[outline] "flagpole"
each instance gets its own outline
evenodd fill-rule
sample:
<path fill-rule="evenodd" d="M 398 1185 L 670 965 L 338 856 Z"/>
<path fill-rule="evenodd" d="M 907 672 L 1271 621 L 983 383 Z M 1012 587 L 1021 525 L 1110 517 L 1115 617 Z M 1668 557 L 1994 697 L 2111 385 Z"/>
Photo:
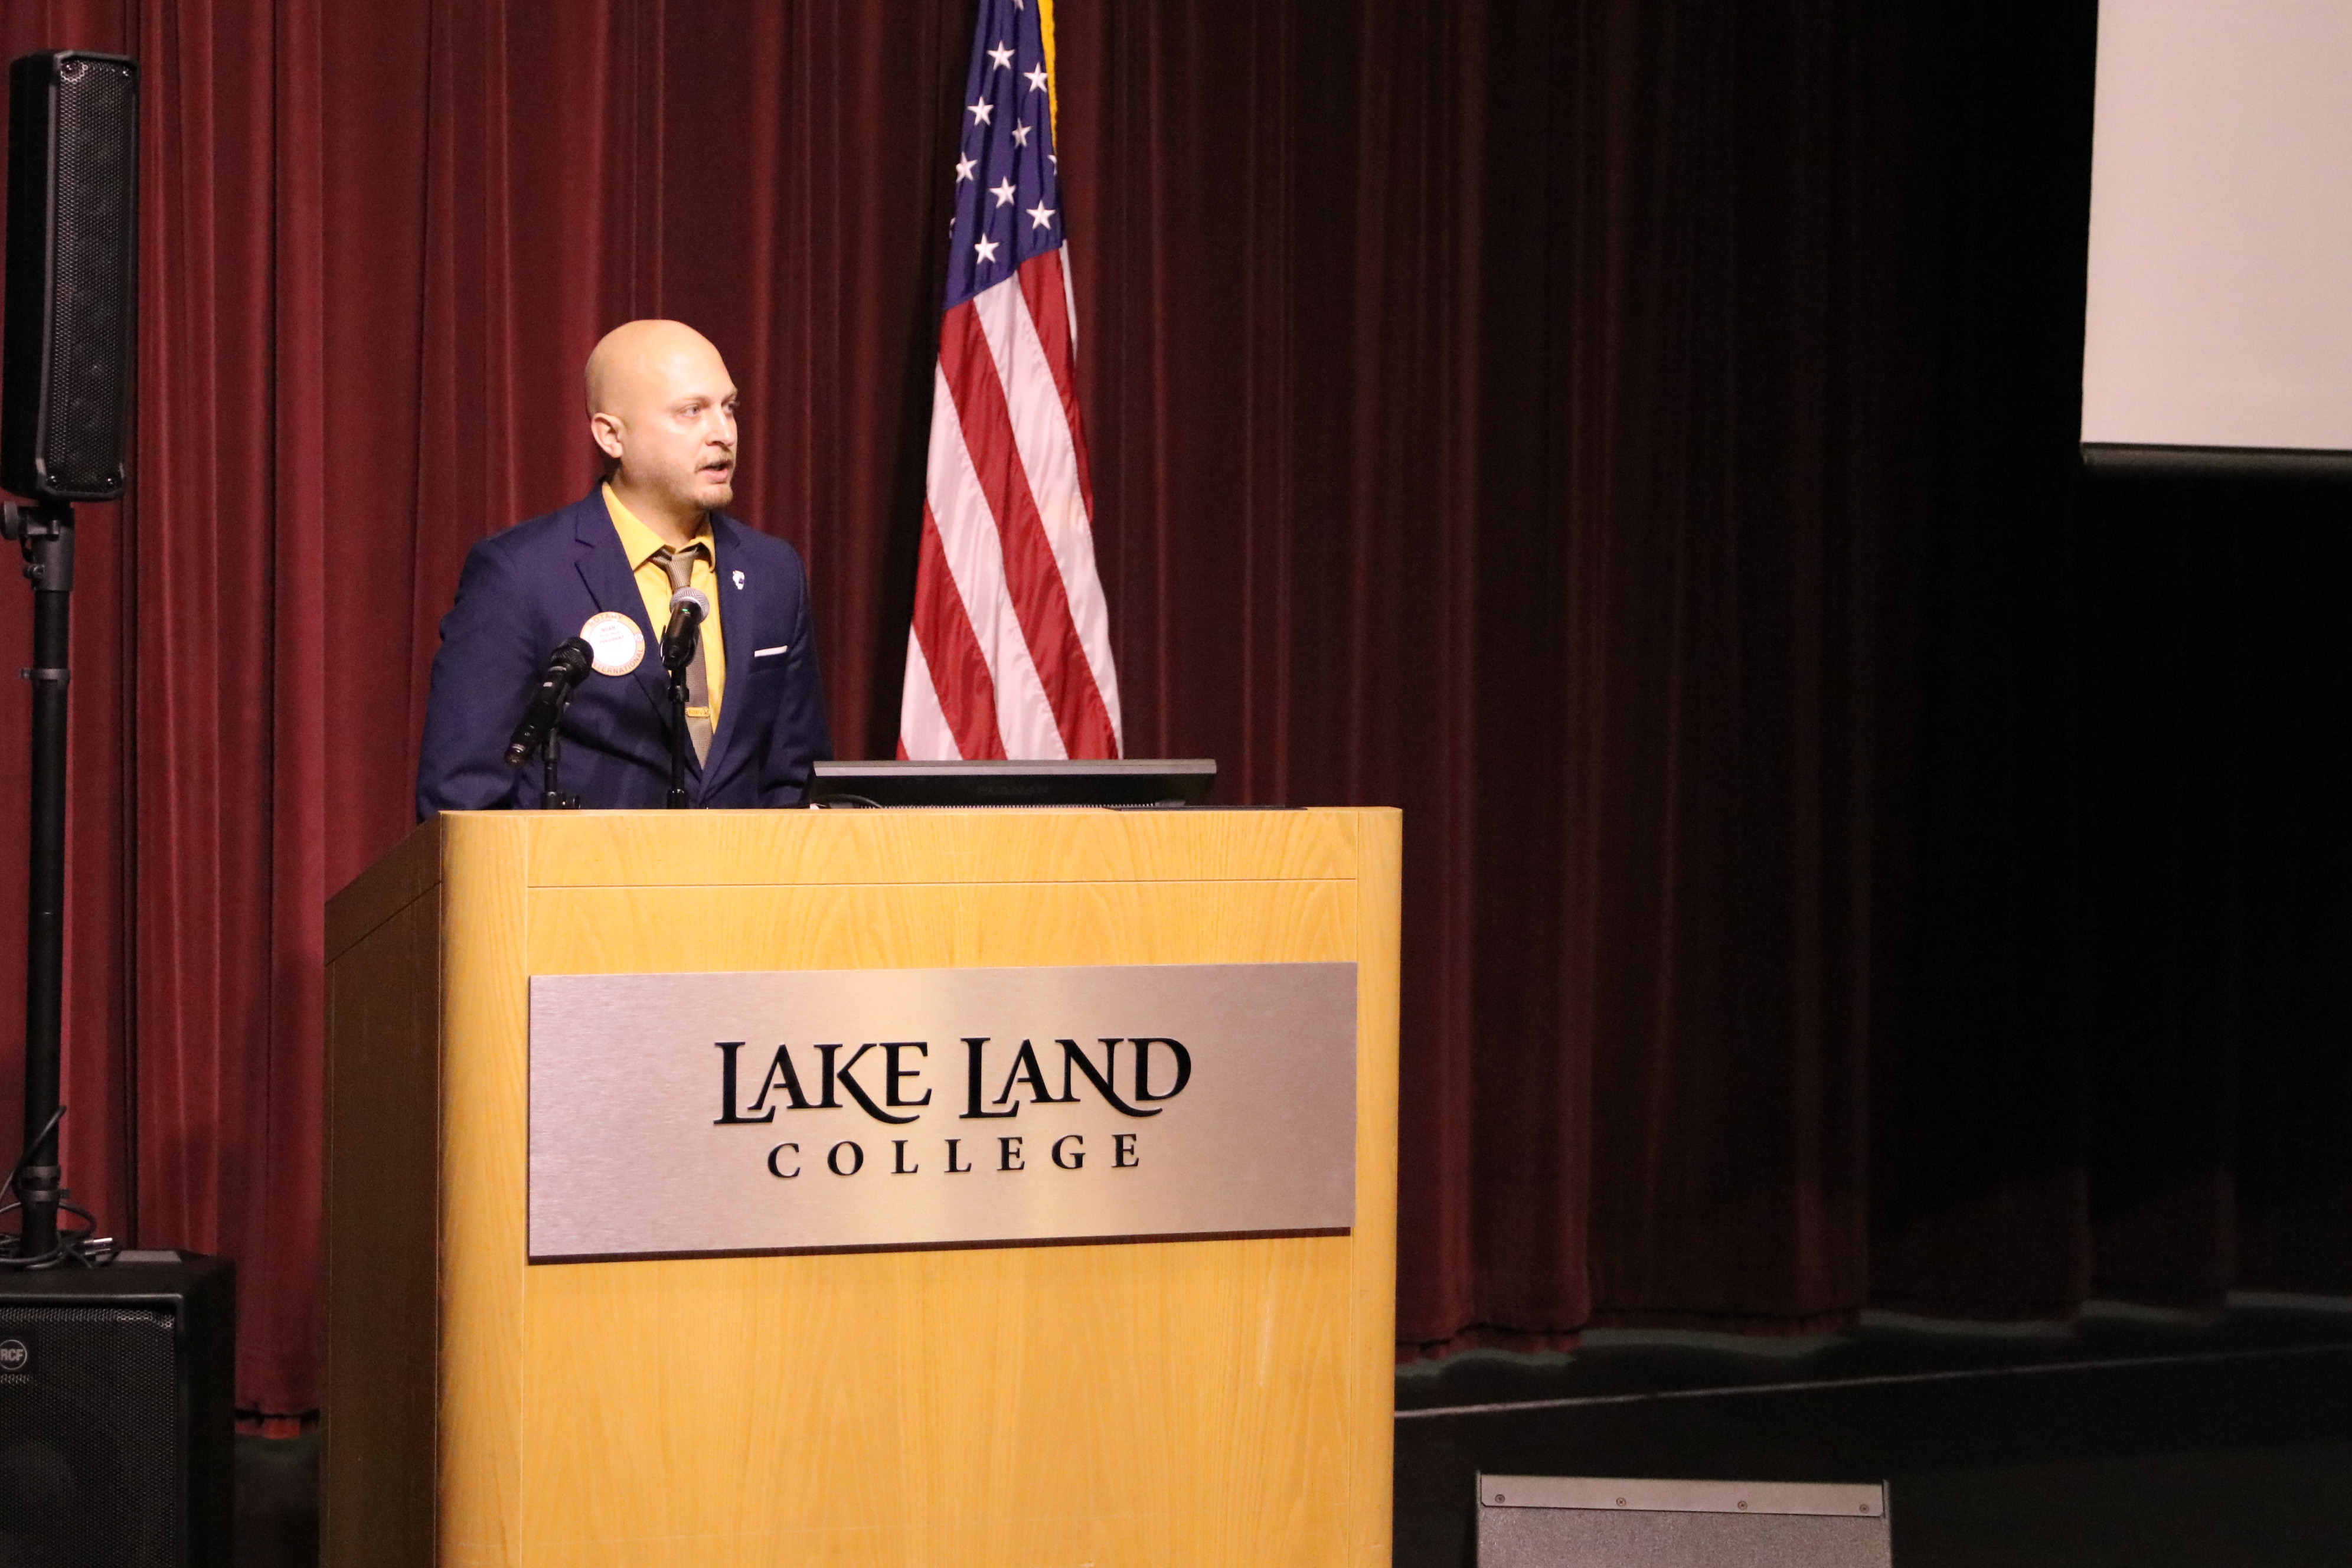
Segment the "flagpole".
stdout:
<path fill-rule="evenodd" d="M 1047 91 L 1050 121 L 1058 144 L 1062 123 L 1058 110 L 1058 75 L 1055 65 L 1056 48 L 1054 0 L 1038 0 L 1039 18 L 1045 67 L 1047 72 Z"/>

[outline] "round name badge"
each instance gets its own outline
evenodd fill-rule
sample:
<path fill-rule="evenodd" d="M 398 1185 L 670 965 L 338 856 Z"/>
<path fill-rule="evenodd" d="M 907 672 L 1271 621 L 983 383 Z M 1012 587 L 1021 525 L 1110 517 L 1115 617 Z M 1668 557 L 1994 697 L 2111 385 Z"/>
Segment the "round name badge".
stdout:
<path fill-rule="evenodd" d="M 640 665 L 645 652 L 645 637 L 635 623 L 625 615 L 608 611 L 593 616 L 583 626 L 579 635 L 593 650 L 593 667 L 597 673 L 612 677 L 627 676 Z"/>

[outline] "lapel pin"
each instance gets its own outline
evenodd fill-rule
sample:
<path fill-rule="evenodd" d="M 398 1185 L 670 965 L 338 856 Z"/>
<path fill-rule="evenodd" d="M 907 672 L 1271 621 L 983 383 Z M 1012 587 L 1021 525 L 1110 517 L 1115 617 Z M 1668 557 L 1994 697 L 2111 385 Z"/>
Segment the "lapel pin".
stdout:
<path fill-rule="evenodd" d="M 614 678 L 629 674 L 637 668 L 645 654 L 645 638 L 635 623 L 625 615 L 606 610 L 590 617 L 578 634 L 593 649 L 593 668 L 600 674 Z"/>
<path fill-rule="evenodd" d="M 732 579 L 735 588 L 740 591 L 744 587 L 745 580 L 745 574 L 740 570 L 737 570 L 732 573 Z"/>

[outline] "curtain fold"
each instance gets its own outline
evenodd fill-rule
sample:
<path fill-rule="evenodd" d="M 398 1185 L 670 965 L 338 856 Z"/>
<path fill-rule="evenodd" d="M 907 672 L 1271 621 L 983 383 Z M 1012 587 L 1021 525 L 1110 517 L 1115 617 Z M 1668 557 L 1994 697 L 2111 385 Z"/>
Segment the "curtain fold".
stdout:
<path fill-rule="evenodd" d="M 2074 457 L 2095 5 L 1821 0 L 1215 5 L 1061 0 L 1059 121 L 1102 564 L 1134 753 L 1220 758 L 1227 801 L 1398 805 L 1406 812 L 1400 1333 L 1408 1355 L 1482 1343 L 1558 1346 L 1595 1322 L 1803 1332 L 1878 1303 L 1943 1313 L 2063 1317 L 2093 1291 L 2209 1306 L 2229 1288 L 2352 1290 L 2350 819 L 2338 805 L 2352 647 L 2332 629 L 2352 582 L 2340 495 L 2323 488 L 2081 482 Z M 241 1266 L 240 1406 L 282 1430 L 316 1403 L 322 902 L 406 831 L 427 669 L 466 549 L 591 483 L 578 373 L 595 337 L 631 315 L 682 316 L 719 342 L 745 394 L 740 511 L 809 559 L 835 734 L 846 754 L 890 755 L 913 578 L 967 0 L 530 0 L 325 5 L 322 0 L 56 0 L 0 14 L 0 43 L 131 50 L 145 70 L 138 428 L 130 500 L 82 510 L 73 719 L 68 1159 L 74 1188 L 119 1235 L 234 1255 Z M 22 836 L 0 839 L 0 987 L 22 979 Z M 0 1114 L 16 1114 L 14 1010 L 0 1032 Z M 29 637 L 27 599 L 0 593 L 0 640 Z M 0 733 L 26 733 L 19 682 L 0 694 Z"/>
<path fill-rule="evenodd" d="M 1857 203 L 1843 39 L 1860 14 L 1835 5 L 1781 6 L 1735 26 L 1700 6 L 1470 5 L 1436 8 L 1291 8 L 1249 30 L 1219 27 L 1214 6 L 1067 9 L 1065 94 L 1097 155 L 1073 174 L 1074 243 L 1102 352 L 1091 368 L 1106 567 L 1122 667 L 1155 673 L 1130 700 L 1135 747 L 1221 755 L 1242 799 L 1400 804 L 1408 820 L 1401 1337 L 1417 1345 L 1551 1342 L 1594 1321 L 1806 1326 L 1850 1313 L 1864 1298 L 1862 1091 L 1871 825 L 1867 531 L 1857 496 L 1854 265 L 1837 242 Z M 1213 216 L 1222 259 L 1179 265 L 1190 237 Z M 1200 647 L 1199 626 L 1243 628 Z"/>

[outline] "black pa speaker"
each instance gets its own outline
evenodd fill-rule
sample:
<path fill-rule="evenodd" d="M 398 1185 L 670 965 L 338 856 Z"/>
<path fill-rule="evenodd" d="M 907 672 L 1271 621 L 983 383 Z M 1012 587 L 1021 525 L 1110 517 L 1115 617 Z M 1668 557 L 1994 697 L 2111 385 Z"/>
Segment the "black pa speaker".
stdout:
<path fill-rule="evenodd" d="M 19 495 L 50 500 L 106 500 L 123 494 L 127 374 L 132 357 L 137 209 L 137 70 L 130 58 L 70 50 L 27 55 L 11 64 L 4 343 L 0 342 L 0 486 Z"/>
<path fill-rule="evenodd" d="M 232 1546 L 234 1275 L 229 1260 L 167 1253 L 131 1254 L 104 1268 L 63 1268 L 0 1277 L 0 1568 L 229 1568 Z"/>

